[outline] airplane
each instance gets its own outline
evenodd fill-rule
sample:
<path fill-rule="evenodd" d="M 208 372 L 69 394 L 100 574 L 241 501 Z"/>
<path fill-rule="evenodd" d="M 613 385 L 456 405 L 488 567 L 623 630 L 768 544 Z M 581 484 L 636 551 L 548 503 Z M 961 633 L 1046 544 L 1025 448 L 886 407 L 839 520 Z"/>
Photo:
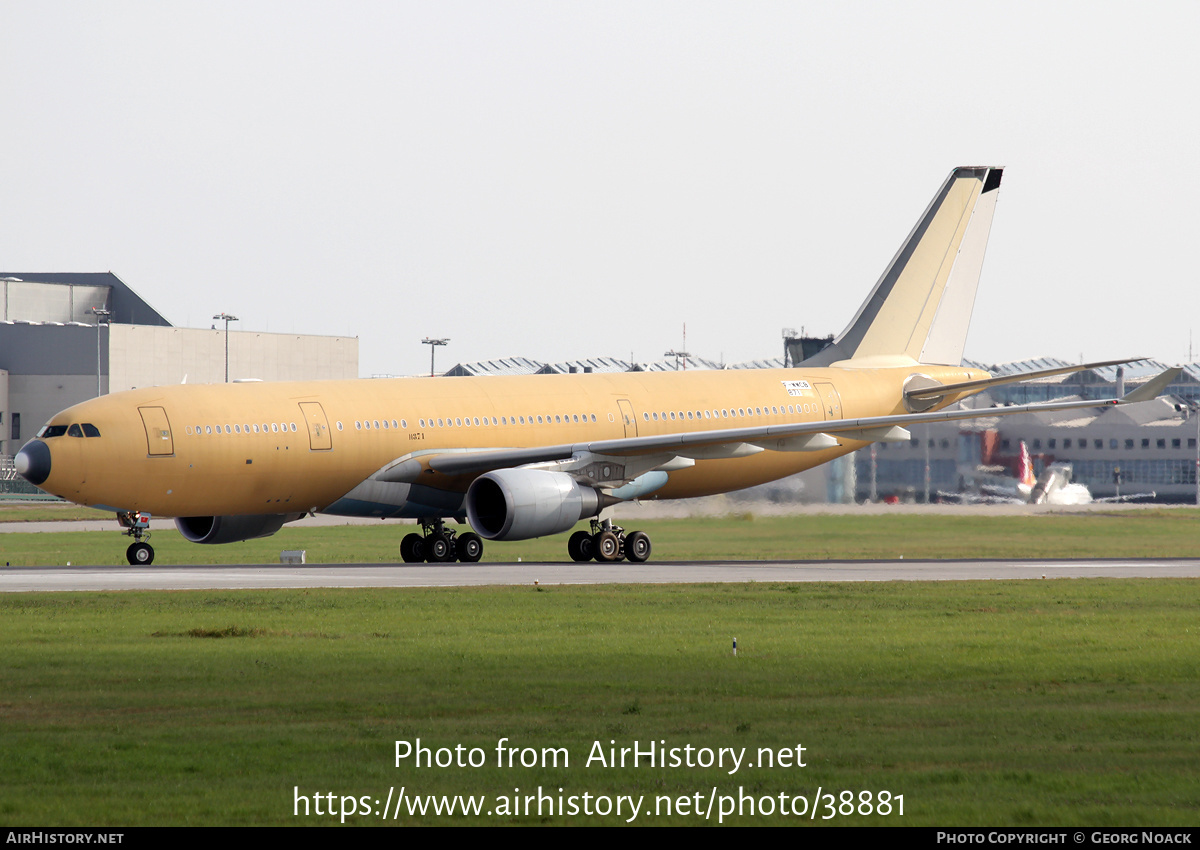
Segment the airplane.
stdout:
<path fill-rule="evenodd" d="M 1001 466 L 979 466 L 960 480 L 960 486 L 965 486 L 966 490 L 958 492 L 939 491 L 938 496 L 941 501 L 965 503 L 987 503 L 1073 505 L 1089 504 L 1094 500 L 1086 485 L 1072 481 L 1072 466 L 1068 463 L 1054 463 L 1045 467 L 1040 476 L 1035 474 L 1033 462 L 1025 441 L 1020 440 L 1016 478 L 1001 473 Z"/>
<path fill-rule="evenodd" d="M 485 540 L 512 541 L 562 533 L 589 519 L 567 542 L 573 560 L 645 562 L 653 551 L 650 536 L 615 525 L 605 509 L 624 501 L 705 496 L 753 486 L 809 469 L 877 441 L 908 441 L 910 424 L 1130 402 L 1154 397 L 1170 379 L 1165 373 L 1121 399 L 1056 402 L 975 410 L 944 409 L 990 386 L 1104 365 L 1090 364 L 999 378 L 960 364 L 1003 168 L 959 167 L 951 172 L 848 326 L 828 347 L 792 368 L 779 369 L 179 385 L 131 390 L 91 399 L 56 414 L 15 457 L 16 470 L 33 485 L 69 501 L 113 512 L 132 540 L 126 552 L 130 564 L 151 565 L 155 553 L 147 542 L 149 516 L 171 517 L 186 540 L 210 545 L 263 537 L 308 514 L 418 519 L 423 533 L 406 534 L 399 547 L 404 562 L 479 561 Z M 474 529 L 461 534 L 445 525 L 449 517 Z"/>

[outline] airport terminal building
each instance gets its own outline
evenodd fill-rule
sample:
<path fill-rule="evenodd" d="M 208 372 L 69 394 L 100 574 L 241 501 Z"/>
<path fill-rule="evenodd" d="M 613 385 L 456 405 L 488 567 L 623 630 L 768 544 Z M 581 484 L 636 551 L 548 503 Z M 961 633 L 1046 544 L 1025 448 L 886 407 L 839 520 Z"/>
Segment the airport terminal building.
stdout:
<path fill-rule="evenodd" d="M 992 475 L 1015 477 L 1022 443 L 1026 445 L 1036 474 L 1051 464 L 1071 464 L 1074 481 L 1086 485 L 1094 498 L 1114 498 L 1153 493 L 1153 501 L 1194 503 L 1197 499 L 1197 474 L 1200 468 L 1200 364 L 1189 365 L 1158 399 L 1117 407 L 1028 413 L 963 422 L 910 427 L 911 439 L 906 443 L 878 444 L 855 453 L 853 470 L 841 470 L 843 485 L 836 495 L 846 500 L 851 492 L 858 501 L 892 497 L 923 502 L 928 489 L 930 501 L 938 501 L 938 494 L 972 493 L 973 480 Z M 1033 403 L 1064 399 L 1104 399 L 1122 396 L 1167 367 L 1154 361 L 1140 366 L 1106 367 L 1027 383 L 997 387 L 966 402 L 969 407 Z M 1000 375 L 1066 366 L 1064 361 L 1044 360 L 994 365 L 970 364 Z"/>
<path fill-rule="evenodd" d="M 293 380 L 357 378 L 358 374 L 358 340 L 354 337 L 304 335 L 228 330 L 221 323 L 209 329 L 175 327 L 113 273 L 68 273 L 0 272 L 0 479 L 17 451 L 55 412 L 108 392 L 181 383 L 220 383 L 228 379 Z"/>

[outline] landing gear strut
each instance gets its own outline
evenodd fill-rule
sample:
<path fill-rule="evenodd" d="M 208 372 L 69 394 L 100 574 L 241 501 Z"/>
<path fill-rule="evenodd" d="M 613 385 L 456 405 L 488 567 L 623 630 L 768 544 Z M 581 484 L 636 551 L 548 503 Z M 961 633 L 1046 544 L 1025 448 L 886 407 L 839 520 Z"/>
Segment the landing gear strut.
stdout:
<path fill-rule="evenodd" d="M 431 563 L 443 563 L 458 560 L 465 563 L 472 563 L 480 560 L 483 549 L 482 539 L 474 532 L 466 532 L 460 535 L 454 529 L 446 528 L 442 518 L 420 519 L 423 534 L 411 533 L 402 538 L 400 549 L 402 559 L 407 563 L 427 561 Z"/>
<path fill-rule="evenodd" d="M 591 532 L 580 530 L 571 535 L 568 542 L 568 554 L 574 561 L 581 562 L 593 559 L 602 562 L 614 562 L 623 559 L 637 563 L 645 562 L 650 556 L 652 548 L 650 537 L 643 532 L 637 531 L 626 534 L 625 529 L 615 525 L 609 520 L 591 519 Z"/>
<path fill-rule="evenodd" d="M 124 512 L 117 512 L 117 520 L 126 529 L 125 534 L 133 538 L 134 542 L 129 545 L 126 552 L 128 564 L 138 566 L 148 566 L 153 563 L 154 551 L 150 544 L 144 541 L 149 539 L 150 535 L 149 526 L 150 514 L 139 512 Z"/>

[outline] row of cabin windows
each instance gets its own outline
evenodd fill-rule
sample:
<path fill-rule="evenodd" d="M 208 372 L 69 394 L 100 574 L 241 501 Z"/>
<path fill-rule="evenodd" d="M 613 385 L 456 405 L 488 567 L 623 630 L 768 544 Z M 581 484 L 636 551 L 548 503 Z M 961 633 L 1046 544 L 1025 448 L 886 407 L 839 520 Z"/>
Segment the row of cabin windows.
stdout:
<path fill-rule="evenodd" d="M 643 412 L 644 421 L 690 420 L 732 418 L 752 416 L 793 414 L 802 413 L 807 414 L 821 412 L 820 404 L 812 404 L 791 404 L 785 409 L 781 406 L 713 410 L 675 411 L 649 412 Z"/>
<path fill-rule="evenodd" d="M 531 414 L 526 417 L 461 417 L 436 419 L 430 418 L 417 420 L 420 427 L 462 427 L 494 425 L 531 425 L 535 423 L 540 425 L 556 423 L 560 425 L 580 424 L 596 421 L 596 413 L 564 413 L 555 415 L 548 413 L 540 416 Z M 389 420 L 384 419 L 354 421 L 354 431 L 388 430 Z M 394 419 L 389 421 L 392 429 L 408 427 L 408 421 L 403 419 L 399 423 Z M 337 430 L 342 431 L 342 423 L 337 423 Z"/>
<path fill-rule="evenodd" d="M 598 421 L 596 414 L 557 414 L 479 417 L 467 417 L 418 419 L 420 428 L 447 427 L 496 426 L 544 424 L 578 424 Z M 644 421 L 716 419 L 735 417 L 808 413 L 818 413 L 821 409 L 817 403 L 788 405 L 786 410 L 780 406 L 715 410 L 643 412 Z M 405 420 L 367 420 L 354 422 L 356 430 L 383 430 L 408 427 Z M 338 431 L 343 430 L 343 423 L 337 422 Z"/>
<path fill-rule="evenodd" d="M 207 435 L 236 434 L 298 432 L 297 424 L 293 423 L 280 423 L 244 424 L 237 424 L 231 425 L 227 424 L 186 426 L 185 432 L 189 435 Z"/>
<path fill-rule="evenodd" d="M 571 414 L 553 415 L 547 414 L 543 416 L 485 417 L 419 419 L 420 427 L 463 427 L 497 425 L 547 423 L 594 423 L 598 421 L 595 414 Z M 187 427 L 186 432 L 190 435 L 234 434 L 298 432 L 296 423 L 258 423 L 251 425 L 228 424 Z M 355 420 L 354 427 L 358 431 L 407 429 L 408 425 L 406 419 L 379 420 Z M 337 431 L 344 431 L 346 426 L 342 421 L 336 421 Z"/>
<path fill-rule="evenodd" d="M 597 423 L 596 414 L 569 414 L 490 417 L 467 417 L 419 419 L 421 428 L 443 427 L 504 426 L 511 424 L 564 424 Z M 714 410 L 681 411 L 643 412 L 646 421 L 715 419 L 759 415 L 782 415 L 785 411 L 781 406 Z M 295 422 L 281 423 L 227 424 L 186 426 L 185 430 L 188 435 L 221 435 L 299 432 Z M 100 437 L 100 431 L 91 423 L 45 426 L 37 436 L 45 438 L 67 435 L 77 437 Z M 378 420 L 355 420 L 355 430 L 387 430 L 408 428 L 406 419 Z M 815 404 L 787 405 L 786 414 L 817 413 L 821 408 Z M 336 425 L 338 431 L 344 431 L 344 424 L 337 420 Z"/>
<path fill-rule="evenodd" d="M 67 435 L 66 436 L 82 438 L 87 437 L 101 437 L 100 433 L 96 426 L 90 423 L 62 425 L 46 425 L 38 432 L 37 437 L 45 439 Z"/>
<path fill-rule="evenodd" d="M 555 415 L 547 414 L 543 415 L 488 417 L 453 417 L 419 419 L 418 423 L 420 428 L 449 427 L 463 427 L 504 426 L 520 424 L 563 424 L 597 422 L 596 414 L 565 414 Z M 361 420 L 354 423 L 356 430 L 375 430 L 404 429 L 408 427 L 406 420 Z M 343 423 L 339 421 L 335 424 L 339 431 L 344 429 Z"/>
<path fill-rule="evenodd" d="M 494 417 L 421 418 L 418 423 L 421 428 L 446 427 L 497 426 L 536 424 L 578 424 L 598 421 L 596 414 L 584 414 L 526 415 Z M 821 408 L 818 404 L 788 405 L 786 410 L 781 406 L 714 410 L 643 412 L 644 421 L 653 421 L 713 419 L 736 417 L 809 413 L 818 413 Z M 389 429 L 389 420 L 355 421 L 356 430 Z M 390 428 L 407 428 L 406 420 L 390 420 Z M 337 422 L 338 431 L 343 429 L 342 422 Z"/>
<path fill-rule="evenodd" d="M 422 427 L 447 427 L 491 426 L 546 424 L 576 424 L 597 422 L 596 414 L 558 414 L 505 416 L 499 417 L 474 417 L 419 420 Z"/>

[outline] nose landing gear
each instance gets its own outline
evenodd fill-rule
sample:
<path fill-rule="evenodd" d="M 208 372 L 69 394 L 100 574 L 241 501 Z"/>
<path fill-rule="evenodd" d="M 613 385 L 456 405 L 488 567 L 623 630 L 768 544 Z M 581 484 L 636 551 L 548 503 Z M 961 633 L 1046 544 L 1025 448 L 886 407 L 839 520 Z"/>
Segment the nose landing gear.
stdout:
<path fill-rule="evenodd" d="M 128 564 L 138 566 L 148 566 L 153 563 L 154 551 L 150 544 L 144 541 L 149 539 L 150 535 L 149 526 L 150 514 L 136 511 L 132 512 L 117 512 L 117 519 L 120 525 L 126 529 L 125 534 L 134 538 L 134 542 L 129 545 L 126 552 Z"/>
<path fill-rule="evenodd" d="M 580 530 L 571 535 L 568 542 L 568 554 L 576 563 L 594 559 L 600 562 L 614 562 L 624 559 L 637 563 L 645 562 L 650 556 L 652 548 L 650 537 L 643 532 L 635 531 L 627 535 L 624 528 L 615 525 L 608 519 L 602 520 L 592 519 L 591 524 L 591 532 Z"/>

